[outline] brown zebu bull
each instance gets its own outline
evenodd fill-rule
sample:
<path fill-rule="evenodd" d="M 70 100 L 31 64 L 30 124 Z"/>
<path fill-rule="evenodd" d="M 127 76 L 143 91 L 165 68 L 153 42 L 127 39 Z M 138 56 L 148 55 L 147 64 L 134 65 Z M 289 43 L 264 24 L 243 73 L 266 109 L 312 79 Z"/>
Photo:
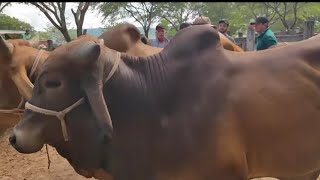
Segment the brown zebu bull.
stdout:
<path fill-rule="evenodd" d="M 48 51 L 40 50 L 36 48 L 37 44 L 34 40 L 28 41 L 19 39 L 17 40 L 10 40 L 4 41 L 1 37 L 0 42 L 0 84 L 0 109 L 11 109 L 17 107 L 21 99 L 21 96 L 28 100 L 31 96 L 33 86 L 32 82 L 34 82 L 35 78 L 47 57 L 51 53 Z M 113 49 L 133 55 L 144 56 L 154 54 L 162 50 L 161 49 L 142 44 L 140 39 L 135 35 L 141 32 L 133 25 L 129 24 L 123 24 L 117 26 L 102 34 L 100 37 L 109 41 L 105 44 Z M 19 116 L 15 114 L 0 113 L 0 133 L 16 124 L 19 120 Z M 31 71 L 33 71 L 32 76 L 30 76 Z M 82 173 L 91 173 L 82 171 Z M 101 176 L 106 176 L 106 174 L 102 174 Z M 90 39 L 90 36 L 85 36 Z"/>
<path fill-rule="evenodd" d="M 147 57 L 139 57 L 131 56 L 114 51 L 95 41 L 88 41 L 80 38 L 57 49 L 50 55 L 38 77 L 28 109 L 10 137 L 10 142 L 20 153 L 32 153 L 40 150 L 45 142 L 50 144 L 75 167 L 87 169 L 97 169 L 102 168 L 112 173 L 115 179 L 181 179 L 188 180 L 211 179 L 237 180 L 258 177 L 287 177 L 302 176 L 320 169 L 319 156 L 320 145 L 318 141 L 320 123 L 319 118 L 320 114 L 319 67 L 320 43 L 314 39 L 298 42 L 287 47 L 270 49 L 253 53 L 237 53 L 224 50 L 221 46 L 218 33 L 214 29 L 204 26 L 195 28 L 191 27 L 180 31 L 167 47 L 158 54 Z M 102 87 L 108 79 L 106 86 Z"/>
<path fill-rule="evenodd" d="M 4 42 L 0 43 L 2 44 L 0 56 L 2 56 L 1 60 L 0 60 L 2 71 L 8 74 L 7 79 L 3 79 L 1 82 L 6 84 L 3 89 L 9 92 L 2 94 L 9 100 L 13 102 L 8 106 L 4 106 L 1 108 L 10 108 L 17 107 L 20 100 L 21 95 L 26 99 L 30 99 L 34 80 L 43 63 L 50 52 L 46 51 L 40 51 L 37 49 L 30 46 L 34 44 L 24 40 L 10 40 L 6 42 L 6 47 Z M 142 44 L 139 38 L 139 31 L 133 24 L 124 24 L 117 26 L 102 34 L 100 37 L 106 40 L 106 45 L 116 50 L 127 52 L 128 54 L 140 56 L 146 56 L 158 52 L 163 49 L 149 46 Z M 0 121 L 0 126 L 7 128 L 17 123 L 19 119 L 17 115 L 4 114 L 0 114 L 3 120 Z M 230 42 L 223 42 L 226 48 L 232 49 L 232 45 L 228 44 Z M 9 103 L 3 97 L 0 101 L 1 102 L 6 105 Z M 34 74 L 31 78 L 29 78 L 32 67 L 34 67 Z M 15 81 L 15 85 L 12 81 L 11 77 Z M 17 86 L 20 91 L 19 94 L 17 90 Z"/>

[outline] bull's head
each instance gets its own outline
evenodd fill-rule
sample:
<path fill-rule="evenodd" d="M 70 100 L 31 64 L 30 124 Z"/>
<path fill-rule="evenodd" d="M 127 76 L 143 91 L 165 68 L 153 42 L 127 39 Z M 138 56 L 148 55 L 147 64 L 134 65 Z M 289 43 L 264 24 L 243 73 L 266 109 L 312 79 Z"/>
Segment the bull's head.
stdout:
<path fill-rule="evenodd" d="M 58 48 L 50 54 L 45 63 L 37 78 L 30 103 L 41 108 L 56 111 L 60 111 L 68 107 L 81 98 L 85 96 L 86 101 L 69 112 L 65 117 L 69 141 L 64 141 L 60 121 L 57 117 L 44 115 L 30 110 L 26 110 L 21 121 L 14 127 L 13 132 L 9 139 L 12 146 L 18 151 L 22 153 L 33 153 L 38 151 L 43 147 L 44 143 L 50 144 L 55 147 L 60 154 L 69 160 L 74 167 L 86 169 L 97 169 L 105 166 L 105 150 L 110 141 L 113 128 L 102 90 L 103 87 L 104 63 L 100 57 L 101 52 L 104 47 L 103 42 L 99 44 L 99 41 L 86 40 L 80 38 Z"/>
<path fill-rule="evenodd" d="M 9 40 L 7 41 L 0 38 L 0 65 L 1 71 L 8 73 L 16 85 L 21 95 L 26 99 L 30 99 L 32 91 L 33 85 L 28 77 L 26 68 L 32 66 L 32 61 L 35 57 L 39 50 L 32 47 L 37 45 L 40 42 L 34 39 L 28 41 L 19 39 L 15 40 Z"/>

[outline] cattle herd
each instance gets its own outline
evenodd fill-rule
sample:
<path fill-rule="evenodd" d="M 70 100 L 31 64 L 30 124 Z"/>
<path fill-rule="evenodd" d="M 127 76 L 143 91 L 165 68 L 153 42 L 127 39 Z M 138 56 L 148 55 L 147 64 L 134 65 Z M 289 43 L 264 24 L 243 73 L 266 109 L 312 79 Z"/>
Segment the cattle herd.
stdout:
<path fill-rule="evenodd" d="M 206 180 L 212 179 L 231 180 L 241 180 L 264 177 L 273 177 L 283 180 L 316 180 L 320 172 L 320 143 L 319 139 L 320 115 L 320 36 L 262 51 L 245 52 L 214 29 L 207 26 L 193 26 L 180 30 L 164 49 L 152 47 L 142 42 L 140 32 L 134 25 L 126 23 L 112 28 L 97 38 L 89 35 L 83 35 L 51 51 L 40 50 L 34 47 L 32 41 L 20 40 L 0 40 L 1 95 L 0 108 L 24 108 L 23 114 L 10 133 L 9 142 L 19 153 L 28 154 L 40 151 L 44 145 L 48 144 L 55 148 L 60 155 L 65 158 L 78 174 L 88 178 L 92 177 L 105 180 Z"/>

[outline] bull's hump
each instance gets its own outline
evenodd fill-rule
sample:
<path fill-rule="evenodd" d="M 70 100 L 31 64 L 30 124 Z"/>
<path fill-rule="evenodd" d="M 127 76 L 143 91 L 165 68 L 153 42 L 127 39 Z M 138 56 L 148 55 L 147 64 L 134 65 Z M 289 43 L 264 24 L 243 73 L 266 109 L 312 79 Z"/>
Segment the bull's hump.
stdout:
<path fill-rule="evenodd" d="M 212 51 L 217 48 L 218 44 L 220 43 L 220 39 L 219 35 L 217 31 L 211 27 L 207 26 L 203 26 L 199 25 L 201 26 L 194 26 L 186 28 L 178 32 L 174 38 L 170 41 L 169 45 L 165 47 L 164 51 L 167 51 L 171 53 L 175 54 L 179 56 L 190 56 L 207 51 Z"/>

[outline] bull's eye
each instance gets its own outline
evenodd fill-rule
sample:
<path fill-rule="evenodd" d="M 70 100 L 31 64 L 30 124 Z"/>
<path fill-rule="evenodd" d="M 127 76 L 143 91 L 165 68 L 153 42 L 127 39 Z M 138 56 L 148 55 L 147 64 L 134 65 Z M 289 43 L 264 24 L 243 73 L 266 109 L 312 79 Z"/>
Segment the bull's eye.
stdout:
<path fill-rule="evenodd" d="M 50 80 L 45 82 L 45 86 L 48 88 L 58 88 L 61 84 L 61 82 L 59 81 L 54 81 Z"/>

